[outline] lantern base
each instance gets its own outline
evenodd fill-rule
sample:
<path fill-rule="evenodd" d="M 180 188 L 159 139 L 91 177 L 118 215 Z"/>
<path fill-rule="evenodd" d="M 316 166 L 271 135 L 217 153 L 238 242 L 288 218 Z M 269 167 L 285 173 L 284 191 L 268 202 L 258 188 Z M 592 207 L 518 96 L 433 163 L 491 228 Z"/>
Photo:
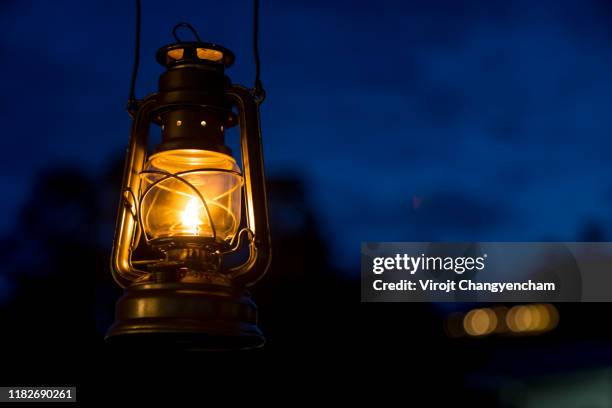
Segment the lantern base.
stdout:
<path fill-rule="evenodd" d="M 109 345 L 125 348 L 145 349 L 151 347 L 156 349 L 181 350 L 225 350 L 248 349 L 260 347 L 266 342 L 257 325 L 257 308 L 246 292 L 236 293 L 227 288 L 205 284 L 171 283 L 151 283 L 134 285 L 126 289 L 116 306 L 116 322 L 110 329 L 106 338 Z"/>

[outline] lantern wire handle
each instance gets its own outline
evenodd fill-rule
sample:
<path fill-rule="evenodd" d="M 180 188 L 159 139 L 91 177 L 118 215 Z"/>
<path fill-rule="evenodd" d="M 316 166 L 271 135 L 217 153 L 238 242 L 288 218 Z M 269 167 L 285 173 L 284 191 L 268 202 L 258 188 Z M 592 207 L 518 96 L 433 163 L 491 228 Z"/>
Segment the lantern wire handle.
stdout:
<path fill-rule="evenodd" d="M 263 103 L 266 94 L 261 79 L 261 64 L 259 52 L 259 0 L 254 0 L 253 19 L 253 51 L 255 63 L 255 77 L 254 86 L 252 93 L 255 97 L 257 104 Z M 138 101 L 135 95 L 135 89 L 138 71 L 139 69 L 140 49 L 141 23 L 141 0 L 136 0 L 135 33 L 134 61 L 132 71 L 127 109 L 131 115 L 137 109 Z M 198 42 L 201 42 L 199 35 L 193 26 L 186 22 L 182 22 L 175 25 L 173 29 L 173 37 L 179 42 L 183 41 L 178 37 L 177 32 L 179 28 L 186 28 L 190 30 Z"/>
<path fill-rule="evenodd" d="M 141 19 L 141 0 L 136 0 L 135 38 L 134 59 L 131 78 L 127 109 L 130 114 L 133 114 L 136 110 L 138 106 L 138 102 L 135 93 L 135 88 L 138 71 L 139 67 L 140 47 Z"/>
<path fill-rule="evenodd" d="M 265 98 L 265 91 L 262 82 L 260 78 L 261 70 L 261 66 L 259 52 L 259 43 L 258 39 L 259 33 L 259 0 L 254 0 L 253 19 L 253 51 L 255 63 L 255 67 L 256 71 L 255 78 L 254 88 L 252 92 L 256 99 L 256 102 L 259 104 L 263 102 Z"/>
<path fill-rule="evenodd" d="M 191 31 L 194 36 L 198 42 L 202 42 L 198 34 L 196 29 L 190 24 L 185 22 L 182 22 L 175 25 L 172 32 L 173 36 L 177 42 L 184 42 L 178 36 L 177 32 L 179 28 L 186 28 Z"/>

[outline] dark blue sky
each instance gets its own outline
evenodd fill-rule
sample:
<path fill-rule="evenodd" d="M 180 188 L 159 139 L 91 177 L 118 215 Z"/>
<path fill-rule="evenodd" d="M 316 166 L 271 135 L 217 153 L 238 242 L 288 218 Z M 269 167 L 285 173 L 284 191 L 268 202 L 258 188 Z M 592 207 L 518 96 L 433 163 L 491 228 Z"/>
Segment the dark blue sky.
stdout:
<path fill-rule="evenodd" d="M 271 176 L 290 172 L 303 176 L 326 237 L 339 264 L 357 265 L 360 241 L 495 240 L 576 240 L 586 222 L 595 222 L 607 229 L 612 223 L 612 18 L 612 1 L 439 1 L 296 1 L 261 1 L 262 79 L 269 95 L 262 109 L 266 167 Z M 134 11 L 132 1 L 13 1 L 0 4 L 2 73 L 2 119 L 5 148 L 0 182 L 6 188 L 1 205 L 0 231 L 9 231 L 38 171 L 58 164 L 74 164 L 91 173 L 101 172 L 126 146 L 130 122 L 124 110 L 132 64 Z M 172 42 L 171 29 L 176 22 L 187 21 L 195 26 L 203 39 L 220 43 L 235 51 L 238 61 L 228 72 L 234 82 L 252 85 L 251 1 L 210 2 L 179 0 L 168 2 L 144 0 L 141 65 L 137 96 L 154 91 L 161 70 L 152 57 L 159 46 Z"/>

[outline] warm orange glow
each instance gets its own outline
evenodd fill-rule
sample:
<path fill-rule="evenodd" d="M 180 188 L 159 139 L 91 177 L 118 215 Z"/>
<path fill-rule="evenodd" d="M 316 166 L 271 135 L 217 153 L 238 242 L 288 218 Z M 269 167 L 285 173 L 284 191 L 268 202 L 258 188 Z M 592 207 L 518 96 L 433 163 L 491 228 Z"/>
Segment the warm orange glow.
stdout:
<path fill-rule="evenodd" d="M 508 327 L 506 323 L 506 316 L 508 312 L 508 308 L 504 306 L 498 306 L 493 308 L 493 312 L 494 312 L 498 323 L 496 329 L 495 327 L 495 332 L 498 333 L 505 333 L 508 331 Z"/>
<path fill-rule="evenodd" d="M 532 311 L 529 306 L 518 306 L 513 316 L 513 322 L 518 332 L 523 332 L 529 330 L 532 326 L 534 320 Z"/>
<path fill-rule="evenodd" d="M 519 333 L 539 333 L 551 330 L 555 328 L 558 322 L 558 313 L 555 307 L 549 304 L 532 304 L 528 305 L 522 305 L 513 307 L 508 313 L 506 317 L 506 322 L 508 327 L 512 332 Z"/>
<path fill-rule="evenodd" d="M 529 305 L 532 315 L 532 324 L 529 330 L 536 331 L 542 331 L 546 329 L 549 325 L 550 317 L 547 311 L 543 306 L 538 304 Z"/>
<path fill-rule="evenodd" d="M 556 308 L 556 307 L 551 304 L 544 304 L 540 306 L 542 306 L 544 311 L 545 309 L 549 317 L 549 321 L 547 323 L 547 327 L 543 330 L 551 330 L 557 327 L 559 320 L 559 314 Z"/>
<path fill-rule="evenodd" d="M 152 173 L 143 173 L 142 192 L 148 191 L 142 198 L 141 208 L 143 227 L 149 239 L 179 236 L 193 236 L 213 238 L 218 241 L 229 241 L 236 233 L 240 222 L 242 178 L 239 174 L 237 164 L 233 158 L 224 154 L 210 151 L 186 149 L 161 152 L 151 156 L 145 168 Z"/>
<path fill-rule="evenodd" d="M 182 213 L 181 217 L 181 221 L 183 225 L 186 229 L 191 231 L 194 235 L 198 235 L 199 228 L 203 223 L 199 215 L 201 210 L 203 206 L 198 203 L 198 199 L 194 197 L 189 200 Z"/>
<path fill-rule="evenodd" d="M 483 336 L 491 333 L 497 328 L 497 318 L 495 313 L 490 308 L 485 308 L 483 309 L 474 309 L 467 313 L 464 319 L 464 329 L 467 334 L 471 336 Z"/>
<path fill-rule="evenodd" d="M 484 336 L 494 333 L 501 334 L 509 332 L 522 335 L 537 335 L 552 330 L 558 325 L 559 315 L 555 306 L 551 304 L 528 304 L 526 305 L 517 305 L 509 309 L 504 306 L 497 306 L 493 308 L 484 308 L 472 309 L 465 314 L 459 313 L 452 314 L 446 319 L 444 327 L 446 334 L 451 337 L 459 337 L 464 334 L 475 337 Z"/>
<path fill-rule="evenodd" d="M 184 49 L 180 48 L 176 49 L 174 49 L 167 52 L 167 56 L 171 58 L 171 59 L 178 60 L 182 59 L 184 54 Z"/>
<path fill-rule="evenodd" d="M 197 55 L 199 59 L 208 60 L 215 62 L 217 62 L 221 61 L 223 57 L 223 53 L 220 51 L 211 49 L 203 48 L 197 48 Z"/>

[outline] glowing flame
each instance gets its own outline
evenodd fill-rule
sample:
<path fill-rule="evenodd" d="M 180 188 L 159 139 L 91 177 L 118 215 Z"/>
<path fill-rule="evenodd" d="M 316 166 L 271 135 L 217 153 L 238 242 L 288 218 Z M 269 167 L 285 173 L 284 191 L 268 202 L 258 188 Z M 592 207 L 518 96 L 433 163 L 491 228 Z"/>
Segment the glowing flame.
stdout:
<path fill-rule="evenodd" d="M 181 215 L 181 220 L 182 224 L 189 232 L 194 234 L 198 234 L 199 230 L 199 226 L 203 224 L 202 220 L 200 219 L 199 214 L 201 206 L 197 198 L 191 198 L 185 207 L 185 208 Z"/>

